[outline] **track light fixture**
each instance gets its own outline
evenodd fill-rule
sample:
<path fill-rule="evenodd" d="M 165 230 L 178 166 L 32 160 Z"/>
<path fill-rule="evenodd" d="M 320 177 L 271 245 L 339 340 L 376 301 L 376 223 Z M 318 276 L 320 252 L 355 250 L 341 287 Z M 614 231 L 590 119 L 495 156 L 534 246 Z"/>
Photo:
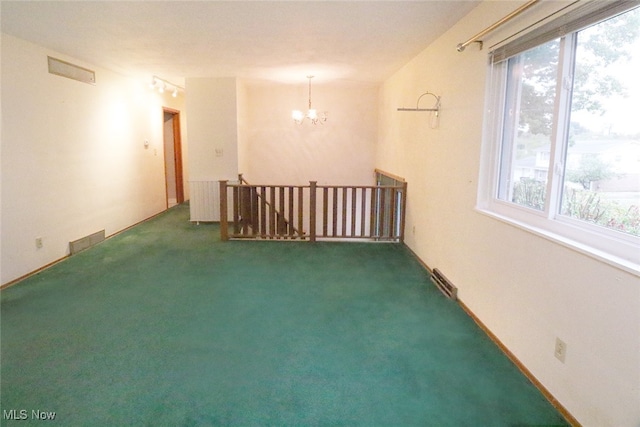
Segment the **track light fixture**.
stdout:
<path fill-rule="evenodd" d="M 312 109 L 311 96 L 311 80 L 314 76 L 311 75 L 306 77 L 309 79 L 309 89 L 308 110 L 306 115 L 300 110 L 292 110 L 292 118 L 296 124 L 302 124 L 305 118 L 309 119 L 311 123 L 315 125 L 319 122 L 322 124 L 327 121 L 327 113 L 326 111 L 319 114 L 316 109 Z"/>
<path fill-rule="evenodd" d="M 184 88 L 154 75 L 150 84 L 150 88 L 154 90 L 158 90 L 158 92 L 162 94 L 166 91 L 171 93 L 173 97 L 177 97 L 179 91 L 184 91 Z"/>

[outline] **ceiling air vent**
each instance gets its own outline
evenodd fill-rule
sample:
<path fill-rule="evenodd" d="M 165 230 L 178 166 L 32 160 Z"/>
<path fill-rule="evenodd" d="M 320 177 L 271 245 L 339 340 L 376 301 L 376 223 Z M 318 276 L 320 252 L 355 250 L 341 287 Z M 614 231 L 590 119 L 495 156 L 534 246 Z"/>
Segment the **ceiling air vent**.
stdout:
<path fill-rule="evenodd" d="M 95 84 L 95 71 L 84 68 L 52 57 L 48 57 L 48 69 L 49 73 L 65 77 L 82 82 L 90 84 Z"/>

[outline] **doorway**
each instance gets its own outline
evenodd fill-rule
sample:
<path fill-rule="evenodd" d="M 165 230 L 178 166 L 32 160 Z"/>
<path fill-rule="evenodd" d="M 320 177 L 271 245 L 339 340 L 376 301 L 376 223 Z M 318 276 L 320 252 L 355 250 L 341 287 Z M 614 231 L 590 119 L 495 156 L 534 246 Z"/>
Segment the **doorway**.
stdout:
<path fill-rule="evenodd" d="M 184 195 L 182 165 L 182 157 L 180 125 L 180 112 L 169 108 L 163 108 L 164 119 L 163 124 L 164 152 L 165 166 L 165 176 L 167 207 L 168 208 L 184 202 Z"/>

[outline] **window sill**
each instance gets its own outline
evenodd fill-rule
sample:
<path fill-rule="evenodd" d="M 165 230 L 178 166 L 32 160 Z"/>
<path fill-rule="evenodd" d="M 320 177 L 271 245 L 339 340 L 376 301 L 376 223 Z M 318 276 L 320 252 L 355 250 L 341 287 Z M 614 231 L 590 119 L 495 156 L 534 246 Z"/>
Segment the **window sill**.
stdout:
<path fill-rule="evenodd" d="M 590 246 L 542 228 L 531 226 L 531 225 L 477 206 L 475 210 L 481 214 L 544 238 L 558 244 L 624 271 L 640 277 L 640 264 L 632 261 L 621 258 Z"/>

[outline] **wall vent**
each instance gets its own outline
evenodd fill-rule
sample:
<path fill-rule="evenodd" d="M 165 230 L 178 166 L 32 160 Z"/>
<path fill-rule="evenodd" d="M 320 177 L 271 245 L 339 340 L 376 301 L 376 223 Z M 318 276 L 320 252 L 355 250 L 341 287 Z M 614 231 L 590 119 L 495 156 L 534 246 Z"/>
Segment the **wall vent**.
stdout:
<path fill-rule="evenodd" d="M 457 288 L 436 268 L 432 270 L 431 279 L 432 281 L 444 295 L 453 300 L 457 300 Z"/>
<path fill-rule="evenodd" d="M 94 233 L 69 243 L 70 250 L 70 254 L 73 255 L 79 252 L 97 244 L 105 240 L 105 230 L 101 230 L 101 231 Z"/>
<path fill-rule="evenodd" d="M 95 84 L 95 71 L 91 70 L 48 56 L 48 69 L 49 73 L 65 77 L 82 82 L 90 84 Z"/>

